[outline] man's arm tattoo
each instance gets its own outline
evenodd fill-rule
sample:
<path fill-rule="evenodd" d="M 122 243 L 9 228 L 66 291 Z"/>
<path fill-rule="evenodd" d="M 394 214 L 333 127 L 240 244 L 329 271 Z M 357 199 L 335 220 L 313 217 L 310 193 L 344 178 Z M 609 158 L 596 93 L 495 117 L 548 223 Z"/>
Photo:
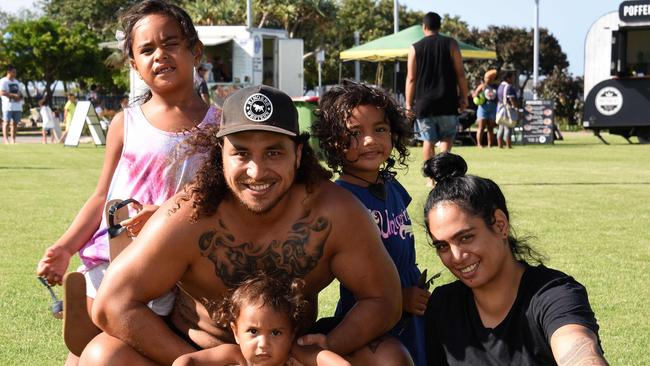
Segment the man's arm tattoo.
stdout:
<path fill-rule="evenodd" d="M 377 350 L 380 345 L 385 339 L 384 337 L 380 337 L 380 338 L 373 340 L 372 341 L 368 343 L 368 347 L 371 353 L 375 354 Z"/>
<path fill-rule="evenodd" d="M 560 366 L 576 366 L 599 365 L 608 365 L 596 343 L 592 339 L 585 337 L 582 337 L 575 339 L 569 350 L 560 357 L 558 364 Z"/>
<path fill-rule="evenodd" d="M 281 240 L 273 240 L 267 244 L 248 242 L 238 243 L 237 238 L 228 229 L 220 219 L 217 230 L 208 231 L 201 235 L 198 244 L 202 255 L 214 263 L 216 276 L 222 280 L 227 286 L 232 287 L 236 286 L 248 276 L 257 271 L 263 271 L 270 275 L 288 274 L 293 277 L 303 277 L 315 268 L 323 254 L 324 245 L 330 233 L 331 227 L 330 221 L 324 217 L 310 218 L 308 212 L 293 225 L 289 232 L 284 234 L 285 238 Z"/>

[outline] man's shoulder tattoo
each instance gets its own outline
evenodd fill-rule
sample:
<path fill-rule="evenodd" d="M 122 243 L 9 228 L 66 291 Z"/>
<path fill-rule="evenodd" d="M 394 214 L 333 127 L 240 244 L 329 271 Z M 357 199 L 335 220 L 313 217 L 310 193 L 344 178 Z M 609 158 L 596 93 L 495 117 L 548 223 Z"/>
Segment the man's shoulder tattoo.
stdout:
<path fill-rule="evenodd" d="M 202 255 L 214 263 L 216 276 L 222 280 L 228 287 L 234 287 L 255 271 L 263 271 L 270 275 L 289 275 L 293 277 L 304 277 L 315 268 L 323 254 L 324 245 L 331 231 L 331 222 L 323 216 L 312 218 L 309 211 L 303 217 L 293 224 L 287 233 L 277 234 L 283 238 L 275 239 L 268 243 L 242 242 L 227 228 L 223 221 L 219 220 L 217 229 L 203 233 L 199 239 L 198 245 Z"/>

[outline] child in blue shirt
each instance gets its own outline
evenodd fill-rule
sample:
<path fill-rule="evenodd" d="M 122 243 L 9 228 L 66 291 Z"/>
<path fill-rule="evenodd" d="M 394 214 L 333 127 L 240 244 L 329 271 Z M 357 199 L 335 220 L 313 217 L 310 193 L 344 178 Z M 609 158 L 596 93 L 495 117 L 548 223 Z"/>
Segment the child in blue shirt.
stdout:
<path fill-rule="evenodd" d="M 423 316 L 430 293 L 418 287 L 420 272 L 415 262 L 415 245 L 411 221 L 407 211 L 411 196 L 395 178 L 394 165 L 398 162 L 403 168 L 408 154 L 407 143 L 411 133 L 404 113 L 390 96 L 378 89 L 350 81 L 344 81 L 342 85 L 335 87 L 324 94 L 320 101 L 317 120 L 312 127 L 312 134 L 317 137 L 329 167 L 340 174 L 336 183 L 350 191 L 366 206 L 377 225 L 384 244 L 398 270 L 401 282 L 404 314 L 401 321 L 388 333 L 398 338 L 408 349 L 416 365 L 425 365 Z M 342 318 L 356 303 L 350 290 L 340 286 L 340 296 L 335 315 Z"/>

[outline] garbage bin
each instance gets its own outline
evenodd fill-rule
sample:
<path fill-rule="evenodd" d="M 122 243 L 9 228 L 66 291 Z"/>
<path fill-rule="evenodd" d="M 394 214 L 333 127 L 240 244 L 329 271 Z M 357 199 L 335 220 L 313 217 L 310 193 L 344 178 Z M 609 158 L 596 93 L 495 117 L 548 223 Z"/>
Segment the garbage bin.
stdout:
<path fill-rule="evenodd" d="M 307 132 L 311 133 L 311 127 L 316 118 L 314 111 L 317 107 L 319 98 L 318 96 L 307 97 L 293 98 L 294 104 L 298 112 L 300 132 Z M 311 137 L 309 143 L 312 148 L 320 160 L 322 157 L 317 138 Z"/>

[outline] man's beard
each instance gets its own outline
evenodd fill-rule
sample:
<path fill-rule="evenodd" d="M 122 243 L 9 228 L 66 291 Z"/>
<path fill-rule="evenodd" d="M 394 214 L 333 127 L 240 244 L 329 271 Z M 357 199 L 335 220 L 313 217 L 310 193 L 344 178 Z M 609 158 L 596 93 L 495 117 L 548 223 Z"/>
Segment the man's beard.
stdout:
<path fill-rule="evenodd" d="M 228 189 L 230 190 L 230 194 L 240 203 L 240 205 L 251 213 L 255 215 L 263 215 L 267 213 L 273 209 L 289 192 L 293 184 L 283 192 L 277 197 L 271 201 L 264 207 L 257 207 L 251 205 L 243 199 L 241 194 L 237 194 L 228 184 Z"/>

